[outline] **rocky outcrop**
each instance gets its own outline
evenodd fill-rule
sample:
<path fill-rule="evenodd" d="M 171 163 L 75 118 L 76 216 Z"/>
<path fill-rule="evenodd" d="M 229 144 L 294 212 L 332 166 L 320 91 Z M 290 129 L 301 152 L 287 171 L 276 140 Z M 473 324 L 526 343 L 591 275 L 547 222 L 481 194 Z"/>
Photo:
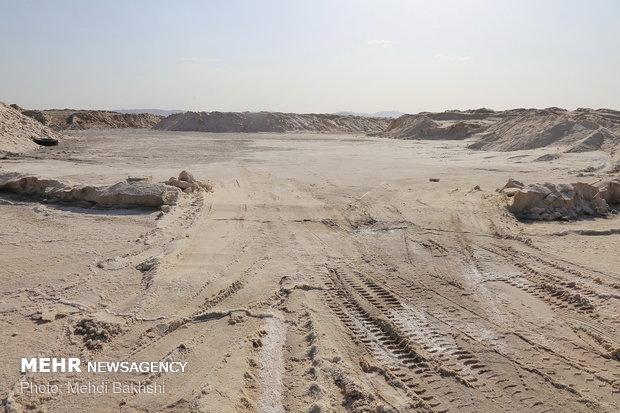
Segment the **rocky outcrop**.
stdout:
<path fill-rule="evenodd" d="M 195 179 L 192 174 L 186 171 L 182 171 L 177 178 L 173 177 L 164 182 L 167 185 L 176 187 L 187 193 L 190 193 L 201 190 L 211 191 L 212 187 L 210 184 L 204 183 Z"/>
<path fill-rule="evenodd" d="M 596 185 L 580 182 L 569 184 L 556 184 L 550 183 L 525 185 L 512 179 L 499 191 L 510 198 L 508 210 L 521 218 L 536 220 L 565 220 L 574 219 L 580 216 L 605 216 L 611 212 L 610 205 L 620 204 L 620 179 L 606 181 Z"/>
<path fill-rule="evenodd" d="M 110 111 L 80 110 L 65 110 L 24 110 L 22 113 L 55 130 L 72 130 L 95 129 L 122 128 L 151 128 L 164 117 L 146 113 L 137 114 L 131 113 L 119 113 Z"/>
<path fill-rule="evenodd" d="M 60 202 L 75 203 L 86 206 L 113 207 L 117 208 L 126 207 L 158 207 L 176 204 L 183 192 L 187 193 L 199 190 L 211 190 L 210 186 L 194 179 L 189 173 L 183 171 L 177 180 L 187 185 L 170 185 L 166 183 L 153 183 L 145 179 L 130 178 L 126 181 L 109 186 L 96 186 L 70 185 L 56 180 L 42 178 L 15 173 L 8 173 L 0 174 L 0 190 L 9 191 L 22 195 L 33 196 L 49 202 Z"/>
<path fill-rule="evenodd" d="M 29 117 L 23 115 L 19 109 L 12 105 L 10 106 L 0 102 L 0 152 L 9 152 L 18 153 L 30 151 L 38 147 L 33 140 L 34 138 L 39 139 L 47 138 L 62 139 L 61 135 Z"/>
<path fill-rule="evenodd" d="M 378 133 L 384 130 L 390 120 L 386 118 L 373 118 L 357 116 L 346 116 L 326 114 L 306 114 L 263 112 L 186 112 L 168 116 L 155 125 L 154 129 L 177 131 L 228 132 L 242 133 L 247 132 L 292 132 L 357 133 Z"/>

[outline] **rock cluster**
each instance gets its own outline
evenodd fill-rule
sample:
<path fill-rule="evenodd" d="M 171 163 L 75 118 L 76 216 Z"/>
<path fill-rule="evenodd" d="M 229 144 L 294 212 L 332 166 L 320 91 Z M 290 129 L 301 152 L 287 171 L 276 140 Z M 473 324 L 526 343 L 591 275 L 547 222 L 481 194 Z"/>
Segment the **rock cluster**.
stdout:
<path fill-rule="evenodd" d="M 180 189 L 186 193 L 191 193 L 195 191 L 203 189 L 204 190 L 211 191 L 212 189 L 211 185 L 202 182 L 195 179 L 192 174 L 184 170 L 179 174 L 178 178 L 171 177 L 166 181 L 164 182 L 166 185 L 173 186 Z"/>
<path fill-rule="evenodd" d="M 17 173 L 8 173 L 0 174 L 0 190 L 10 191 L 21 195 L 34 196 L 49 202 L 63 202 L 76 203 L 81 206 L 118 207 L 163 207 L 173 205 L 177 203 L 181 194 L 193 192 L 199 190 L 211 190 L 210 185 L 197 181 L 190 173 L 183 171 L 178 178 L 173 178 L 165 183 L 155 183 L 134 178 L 108 186 L 97 186 L 69 185 L 56 180 L 24 175 Z"/>
<path fill-rule="evenodd" d="M 581 182 L 566 184 L 557 184 L 549 183 L 525 185 L 521 182 L 510 179 L 500 191 L 511 199 L 508 210 L 521 218 L 536 220 L 566 220 L 575 219 L 581 216 L 604 216 L 612 212 L 611 205 L 620 203 L 620 179 L 610 180 L 602 183 L 597 186 Z"/>
<path fill-rule="evenodd" d="M 96 350 L 101 349 L 104 342 L 108 342 L 114 336 L 123 332 L 120 324 L 97 321 L 90 318 L 86 318 L 79 321 L 74 329 L 74 333 L 81 336 L 87 348 L 91 350 Z"/>

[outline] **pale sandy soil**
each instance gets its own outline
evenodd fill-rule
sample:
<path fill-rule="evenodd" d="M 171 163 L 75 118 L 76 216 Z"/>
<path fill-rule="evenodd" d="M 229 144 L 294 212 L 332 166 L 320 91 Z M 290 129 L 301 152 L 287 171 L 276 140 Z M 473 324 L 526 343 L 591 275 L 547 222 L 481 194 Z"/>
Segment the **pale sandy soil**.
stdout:
<path fill-rule="evenodd" d="M 556 162 L 533 162 L 543 151 L 499 153 L 466 150 L 467 141 L 400 141 L 349 136 L 289 134 L 214 134 L 118 130 L 76 132 L 63 145 L 31 158 L 2 160 L 0 171 L 18 171 L 85 183 L 112 183 L 131 176 L 149 175 L 161 181 L 185 169 L 214 184 L 214 192 L 188 198 L 159 220 L 157 211 L 95 211 L 6 197 L 13 204 L 0 203 L 1 358 L 0 391 L 8 409 L 56 412 L 108 411 L 301 412 L 503 412 L 612 412 L 620 410 L 620 363 L 610 355 L 620 344 L 620 324 L 619 217 L 563 223 L 520 223 L 507 213 L 496 190 L 510 177 L 526 182 L 595 182 L 598 177 L 575 178 L 578 171 L 600 162 L 601 153 L 569 154 Z M 186 374 L 163 374 L 149 379 L 166 384 L 165 394 L 45 395 L 19 394 L 17 383 L 24 379 L 39 382 L 146 380 L 150 377 L 127 375 L 64 374 L 19 376 L 18 359 L 37 355 L 81 357 L 85 360 L 180 360 L 189 362 Z M 122 330 L 97 350 L 88 349 L 74 327 L 84 318 L 119 324 Z M 61 314 L 51 322 L 32 321 L 30 314 L 50 308 Z M 158 264 L 145 274 L 134 267 L 154 257 Z M 596 229 L 600 235 L 580 235 L 582 229 Z"/>

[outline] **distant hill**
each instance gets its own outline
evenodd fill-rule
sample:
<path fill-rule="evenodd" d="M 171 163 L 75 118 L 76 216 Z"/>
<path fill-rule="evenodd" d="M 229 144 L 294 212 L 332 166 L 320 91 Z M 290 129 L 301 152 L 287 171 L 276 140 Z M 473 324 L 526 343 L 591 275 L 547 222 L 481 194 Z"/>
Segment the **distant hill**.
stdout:
<path fill-rule="evenodd" d="M 357 112 L 344 111 L 335 113 L 338 115 L 345 116 L 349 115 L 350 116 L 376 117 L 397 118 L 405 114 L 404 112 L 396 111 L 384 111 L 372 113 L 365 113 Z"/>
<path fill-rule="evenodd" d="M 186 112 L 183 110 L 173 110 L 151 109 L 121 109 L 119 110 L 113 110 L 113 112 L 128 114 L 144 114 L 142 113 L 157 115 L 162 116 L 166 116 L 174 114 Z"/>

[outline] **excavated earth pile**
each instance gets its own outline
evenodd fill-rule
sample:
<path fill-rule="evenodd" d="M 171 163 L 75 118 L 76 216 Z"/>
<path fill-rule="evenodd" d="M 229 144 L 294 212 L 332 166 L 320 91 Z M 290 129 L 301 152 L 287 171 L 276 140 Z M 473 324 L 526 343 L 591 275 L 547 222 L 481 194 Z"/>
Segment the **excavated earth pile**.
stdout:
<path fill-rule="evenodd" d="M 561 158 L 564 154 L 599 151 L 603 152 L 605 160 L 605 169 L 612 171 L 620 171 L 620 112 L 608 109 L 578 109 L 573 111 L 557 108 L 545 109 L 515 109 L 497 112 L 487 109 L 460 111 L 449 111 L 437 113 L 424 112 L 414 115 L 404 115 L 392 121 L 380 135 L 387 138 L 404 139 L 460 139 L 471 138 L 475 141 L 467 146 L 471 149 L 507 152 L 543 148 L 548 148 L 555 153 L 541 156 L 537 161 L 549 161 Z"/>
<path fill-rule="evenodd" d="M 475 109 L 477 110 L 459 111 L 449 111 L 438 113 L 430 113 L 426 112 L 414 115 L 404 115 L 392 121 L 381 135 L 382 137 L 401 139 L 464 139 L 478 132 L 482 131 L 492 123 L 500 119 L 501 113 L 486 109 Z"/>
<path fill-rule="evenodd" d="M 256 113 L 246 112 L 186 112 L 168 116 L 155 125 L 153 129 L 177 131 L 228 132 L 334 132 L 357 133 L 378 133 L 384 130 L 391 120 L 387 118 L 374 118 L 358 116 L 346 116 L 326 114 L 307 114 L 260 112 Z"/>
<path fill-rule="evenodd" d="M 581 109 L 570 111 L 554 108 L 540 110 L 524 109 L 517 109 L 504 112 L 502 119 L 488 127 L 485 131 L 477 135 L 478 141 L 468 147 L 473 149 L 504 151 L 524 150 L 552 146 L 560 147 L 566 152 L 581 152 L 597 150 L 603 150 L 612 153 L 616 151 L 620 142 L 620 112 L 606 109 L 595 110 L 587 109 Z"/>
<path fill-rule="evenodd" d="M 108 111 L 86 110 L 81 111 L 77 110 L 23 110 L 22 113 L 55 130 L 72 130 L 95 129 L 122 128 L 151 128 L 164 117 L 146 113 L 135 114 L 123 113 Z"/>
<path fill-rule="evenodd" d="M 63 136 L 34 120 L 24 115 L 17 109 L 13 106 L 10 106 L 0 102 L 0 152 L 13 152 L 15 153 L 24 152 L 36 149 L 38 145 L 34 143 L 33 138 L 40 139 L 48 138 L 61 139 Z"/>
<path fill-rule="evenodd" d="M 620 179 L 609 180 L 597 186 L 581 182 L 569 184 L 556 184 L 550 183 L 525 185 L 520 182 L 511 180 L 499 191 L 511 199 L 508 210 L 521 218 L 536 220 L 565 220 L 574 219 L 580 216 L 606 216 L 611 212 L 616 212 L 609 205 L 620 204 Z"/>
<path fill-rule="evenodd" d="M 468 137 L 477 138 L 477 141 L 469 145 L 470 149 L 505 151 L 525 150 L 551 146 L 561 146 L 565 152 L 581 152 L 599 150 L 611 151 L 618 147 L 620 140 L 620 112 L 607 109 L 579 109 L 572 111 L 556 108 L 545 109 L 515 109 L 497 112 L 489 109 L 481 109 L 461 111 L 456 110 L 436 113 L 424 112 L 413 115 L 404 115 L 391 122 L 380 136 L 399 139 L 462 139 Z"/>

